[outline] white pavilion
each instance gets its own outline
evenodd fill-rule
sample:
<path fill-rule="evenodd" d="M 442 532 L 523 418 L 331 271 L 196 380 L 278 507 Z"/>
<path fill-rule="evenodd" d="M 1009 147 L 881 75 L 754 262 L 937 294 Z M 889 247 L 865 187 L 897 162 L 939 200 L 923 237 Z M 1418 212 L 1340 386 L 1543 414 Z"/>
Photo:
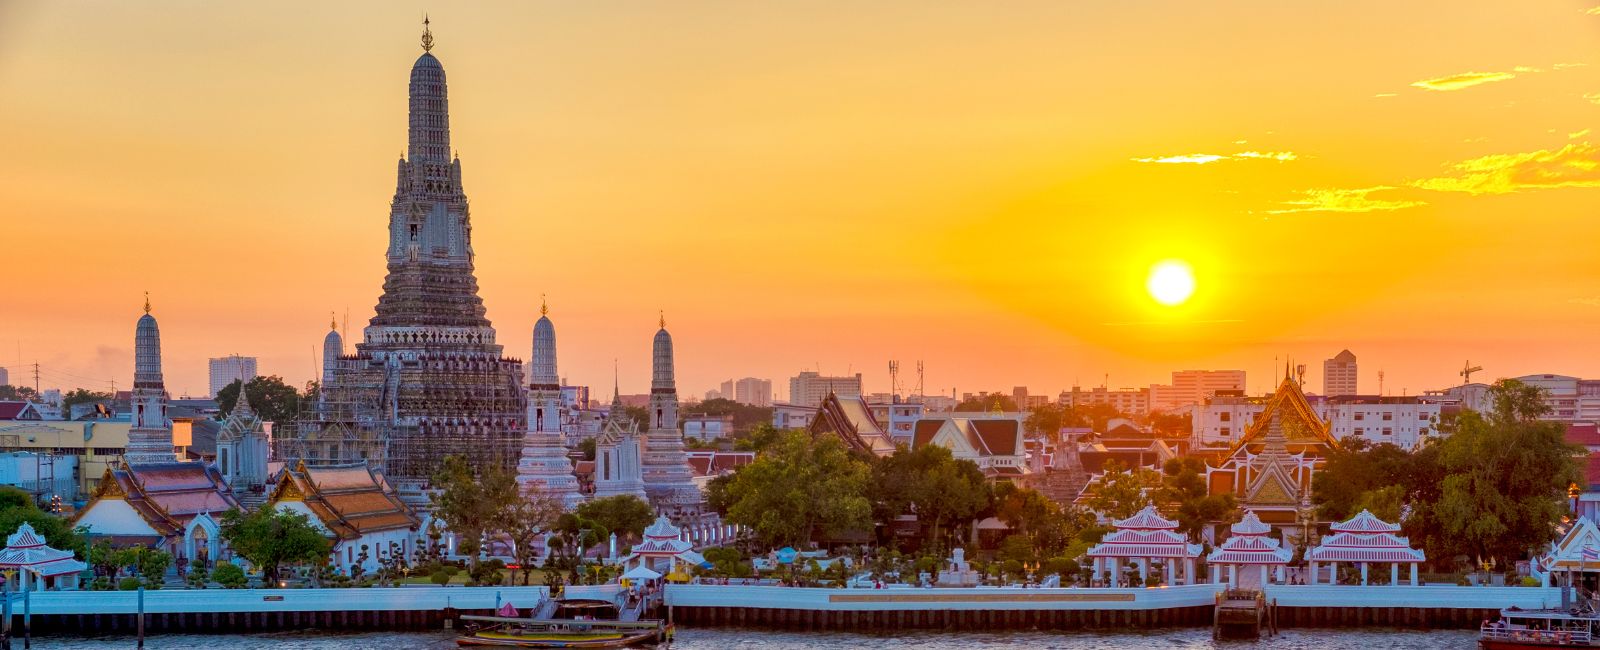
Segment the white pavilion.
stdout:
<path fill-rule="evenodd" d="M 1418 585 L 1417 566 L 1426 560 L 1424 552 L 1410 547 L 1407 538 L 1396 535 L 1401 526 L 1381 520 L 1367 510 L 1363 510 L 1351 519 L 1330 526 L 1334 534 L 1324 538 L 1318 546 L 1309 550 L 1306 557 L 1309 562 L 1309 584 L 1317 584 L 1322 564 L 1329 565 L 1329 584 L 1337 583 L 1337 564 L 1341 562 L 1359 565 L 1361 585 L 1369 585 L 1369 566 L 1375 564 L 1390 564 L 1390 584 L 1399 585 L 1399 564 L 1410 565 L 1410 585 Z"/>
<path fill-rule="evenodd" d="M 1123 561 L 1133 562 L 1138 566 L 1141 581 L 1147 581 L 1153 563 L 1159 559 L 1164 567 L 1166 585 L 1180 584 L 1176 581 L 1176 562 L 1182 559 L 1184 568 L 1182 584 L 1194 584 L 1196 559 L 1201 555 L 1201 545 L 1190 544 L 1185 536 L 1176 532 L 1177 522 L 1163 518 L 1153 506 L 1148 506 L 1130 518 L 1112 521 L 1117 530 L 1104 536 L 1100 543 L 1089 549 L 1086 554 L 1093 559 L 1094 578 L 1100 579 L 1103 571 L 1110 573 L 1110 586 L 1121 587 L 1121 570 Z"/>
<path fill-rule="evenodd" d="M 16 531 L 7 538 L 7 545 L 0 553 L 0 568 L 17 571 L 18 583 L 7 587 L 15 591 L 64 590 L 76 590 L 79 586 L 79 576 L 87 567 L 86 563 L 75 558 L 74 552 L 50 548 L 29 522 L 23 522 Z"/>
<path fill-rule="evenodd" d="M 1244 517 L 1230 528 L 1231 536 L 1207 556 L 1207 564 L 1218 569 L 1211 574 L 1214 583 L 1222 582 L 1222 566 L 1227 568 L 1227 584 L 1234 589 L 1242 588 L 1241 579 L 1245 582 L 1257 582 L 1254 586 L 1261 587 L 1284 579 L 1284 567 L 1291 558 L 1290 550 L 1282 546 L 1279 540 L 1269 537 L 1272 527 L 1262 522 L 1253 511 L 1247 511 Z M 1252 580 L 1249 567 L 1258 567 L 1258 580 Z M 1241 577 L 1241 566 L 1246 569 Z"/>

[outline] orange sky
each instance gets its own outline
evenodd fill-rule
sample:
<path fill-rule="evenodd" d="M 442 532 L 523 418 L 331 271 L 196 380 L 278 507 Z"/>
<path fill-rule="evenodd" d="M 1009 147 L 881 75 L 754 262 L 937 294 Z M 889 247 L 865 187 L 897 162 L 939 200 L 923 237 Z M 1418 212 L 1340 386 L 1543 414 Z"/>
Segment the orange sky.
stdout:
<path fill-rule="evenodd" d="M 1075 384 L 1145 385 L 1178 368 L 1245 368 L 1263 390 L 1276 355 L 1307 361 L 1319 389 L 1321 360 L 1348 346 L 1362 362 L 1361 389 L 1400 392 L 1447 386 L 1468 357 L 1491 377 L 1548 371 L 1600 378 L 1600 144 L 1599 1 L 1487 2 L 1119 2 L 491 3 L 429 8 L 450 85 L 453 133 L 472 210 L 481 293 L 509 355 L 526 358 L 541 292 L 549 295 L 567 380 L 608 387 L 612 359 L 619 356 L 624 392 L 645 391 L 656 311 L 664 308 L 678 347 L 680 391 L 695 396 L 725 377 L 785 377 L 801 369 L 866 372 L 869 392 L 887 389 L 886 360 L 926 361 L 929 393 L 1027 387 L 1052 394 Z M 204 393 L 207 356 L 258 355 L 263 372 L 306 381 L 331 310 L 348 312 L 356 335 L 379 295 L 395 158 L 405 147 L 407 79 L 425 6 L 389 3 L 0 3 L 0 216 L 7 227 L 8 296 L 0 305 L 0 365 L 40 362 L 48 385 L 128 386 L 134 323 L 148 289 L 163 331 L 168 384 L 175 392 Z M 1189 261 L 1200 278 L 1196 298 L 1180 308 L 1158 307 L 1142 289 L 1148 267 L 1167 257 Z"/>

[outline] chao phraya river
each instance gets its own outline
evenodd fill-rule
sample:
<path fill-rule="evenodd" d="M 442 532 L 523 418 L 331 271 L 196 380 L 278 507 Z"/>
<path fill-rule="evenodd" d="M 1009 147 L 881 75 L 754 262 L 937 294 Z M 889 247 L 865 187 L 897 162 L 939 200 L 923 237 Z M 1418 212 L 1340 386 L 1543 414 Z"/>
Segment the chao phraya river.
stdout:
<path fill-rule="evenodd" d="M 1135 633 L 1053 633 L 1031 632 L 989 633 L 942 633 L 918 631 L 900 635 L 876 635 L 837 633 L 802 633 L 731 629 L 682 629 L 672 646 L 673 650 L 754 650 L 852 648 L 952 650 L 993 650 L 1014 648 L 1075 650 L 1228 648 L 1274 650 L 1328 650 L 1354 648 L 1409 650 L 1439 650 L 1475 647 L 1476 632 L 1467 631 L 1336 630 L 1288 630 L 1276 638 L 1255 642 L 1213 642 L 1208 628 L 1184 628 Z M 163 635 L 147 637 L 146 647 L 152 650 L 339 650 L 374 648 L 384 650 L 440 650 L 456 647 L 452 633 L 423 634 L 411 633 L 331 634 L 319 632 L 286 633 L 235 635 Z M 77 650 L 135 647 L 131 637 L 54 637 L 34 638 L 35 647 L 56 650 Z"/>

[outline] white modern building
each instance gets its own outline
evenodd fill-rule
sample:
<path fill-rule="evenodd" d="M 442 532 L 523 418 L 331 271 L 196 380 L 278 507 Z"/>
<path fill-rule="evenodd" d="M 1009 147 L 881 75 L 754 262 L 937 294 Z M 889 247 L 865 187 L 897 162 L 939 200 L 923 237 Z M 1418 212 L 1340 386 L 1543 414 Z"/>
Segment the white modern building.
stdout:
<path fill-rule="evenodd" d="M 1149 408 L 1154 411 L 1170 411 L 1190 408 L 1221 391 L 1242 391 L 1246 389 L 1246 372 L 1242 370 L 1183 370 L 1171 372 L 1171 384 L 1152 384 L 1149 390 Z"/>
<path fill-rule="evenodd" d="M 1332 397 L 1358 394 L 1358 382 L 1357 359 L 1353 353 L 1347 349 L 1342 351 L 1332 358 L 1325 360 L 1323 364 L 1323 396 Z"/>
<path fill-rule="evenodd" d="M 1113 390 L 1102 386 L 1084 390 L 1075 386 L 1069 391 L 1063 391 L 1059 397 L 1059 402 L 1063 407 L 1074 408 L 1093 405 L 1109 405 L 1124 415 L 1135 416 L 1143 416 L 1149 413 L 1151 404 L 1149 388 L 1125 388 Z"/>
<path fill-rule="evenodd" d="M 830 392 L 842 398 L 858 397 L 862 396 L 862 373 L 857 373 L 852 376 L 824 376 L 812 371 L 804 371 L 789 380 L 789 403 L 814 409 L 819 406 Z"/>
<path fill-rule="evenodd" d="M 917 421 L 924 418 L 926 411 L 924 404 L 916 399 L 904 401 L 892 398 L 886 401 L 868 400 L 868 408 L 874 418 L 890 435 L 896 444 L 912 445 Z"/>
<path fill-rule="evenodd" d="M 1332 398 L 1318 397 L 1308 400 L 1316 415 L 1331 425 L 1330 433 L 1337 439 L 1356 437 L 1375 443 L 1391 443 L 1403 448 L 1413 448 L 1435 432 L 1441 411 L 1440 401 L 1424 397 L 1408 396 L 1346 395 Z M 1242 438 L 1246 429 L 1265 408 L 1267 397 L 1246 397 L 1240 391 L 1217 395 L 1192 409 L 1195 446 L 1215 446 L 1231 444 Z"/>
<path fill-rule="evenodd" d="M 247 383 L 257 376 L 257 358 L 234 355 L 221 358 L 210 358 L 209 363 L 209 380 L 210 396 L 215 397 L 219 391 L 237 381 L 243 381 Z"/>
<path fill-rule="evenodd" d="M 687 439 L 691 438 L 706 441 L 719 439 L 730 436 L 733 431 L 733 415 L 726 415 L 693 414 L 682 417 L 683 437 Z"/>
<path fill-rule="evenodd" d="M 772 405 L 773 411 L 773 427 L 780 429 L 801 429 L 808 428 L 815 416 L 817 410 L 816 406 L 808 406 L 786 403 L 775 403 Z"/>
<path fill-rule="evenodd" d="M 748 377 L 734 382 L 731 398 L 739 403 L 759 407 L 770 407 L 773 401 L 771 380 Z M 858 380 L 856 391 L 860 392 Z"/>

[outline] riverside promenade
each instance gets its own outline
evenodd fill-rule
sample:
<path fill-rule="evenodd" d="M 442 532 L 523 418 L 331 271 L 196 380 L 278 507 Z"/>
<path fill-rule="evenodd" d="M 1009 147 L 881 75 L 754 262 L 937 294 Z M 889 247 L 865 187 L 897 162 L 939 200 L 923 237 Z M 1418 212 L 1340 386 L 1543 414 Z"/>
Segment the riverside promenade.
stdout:
<path fill-rule="evenodd" d="M 529 611 L 549 594 L 546 587 L 460 587 L 410 586 L 393 588 L 152 590 L 142 593 L 147 632 L 232 632 L 316 628 L 337 629 L 438 630 L 463 614 L 491 614 L 504 602 Z M 30 593 L 27 604 L 28 622 L 34 632 L 82 631 L 87 632 L 127 632 L 136 629 L 141 595 L 133 591 L 59 591 Z M 620 591 L 618 586 L 568 587 L 568 597 L 615 599 Z M 13 599 L 13 629 L 19 629 L 24 623 L 24 603 L 20 594 L 14 594 Z"/>
<path fill-rule="evenodd" d="M 1220 585 L 1205 584 L 1156 588 L 1066 588 L 1062 589 L 968 588 L 837 589 L 710 585 L 669 585 L 664 593 L 670 619 L 687 626 L 740 626 L 806 630 L 871 631 L 912 628 L 967 629 L 1098 629 L 1138 627 L 1210 626 Z M 1266 590 L 1266 601 L 1276 603 L 1280 627 L 1337 627 L 1388 626 L 1428 628 L 1473 628 L 1505 607 L 1538 608 L 1559 605 L 1558 589 L 1514 587 L 1273 585 Z"/>

